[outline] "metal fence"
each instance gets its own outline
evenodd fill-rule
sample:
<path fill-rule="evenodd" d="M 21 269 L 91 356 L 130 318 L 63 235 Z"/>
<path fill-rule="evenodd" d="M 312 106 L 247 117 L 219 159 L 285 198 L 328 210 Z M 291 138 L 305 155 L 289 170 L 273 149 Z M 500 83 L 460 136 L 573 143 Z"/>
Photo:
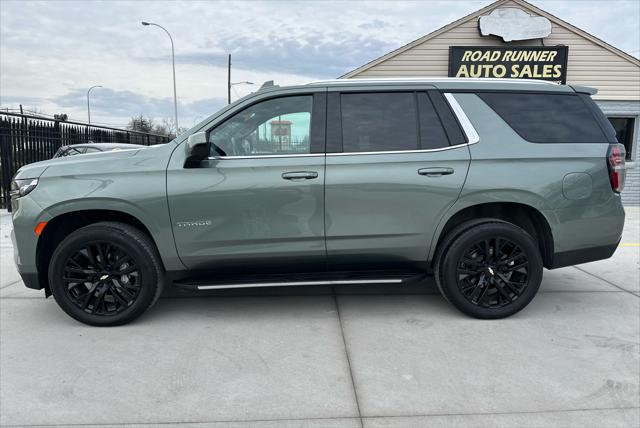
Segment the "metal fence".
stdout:
<path fill-rule="evenodd" d="M 10 208 L 9 192 L 11 179 L 17 170 L 24 165 L 35 162 L 50 159 L 61 146 L 91 142 L 98 143 L 123 143 L 149 145 L 161 144 L 169 141 L 168 137 L 164 136 L 101 126 L 96 126 L 78 122 L 60 121 L 34 116 L 0 112 L 0 208 Z"/>

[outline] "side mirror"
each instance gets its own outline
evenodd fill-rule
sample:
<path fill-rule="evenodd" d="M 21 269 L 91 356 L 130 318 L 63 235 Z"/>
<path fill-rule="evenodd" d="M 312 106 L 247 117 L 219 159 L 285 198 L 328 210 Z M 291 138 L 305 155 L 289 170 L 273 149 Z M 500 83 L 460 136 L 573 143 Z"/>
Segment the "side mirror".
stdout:
<path fill-rule="evenodd" d="M 207 132 L 198 132 L 189 136 L 185 146 L 186 156 L 186 163 L 190 165 L 197 164 L 198 162 L 208 158 L 209 154 L 209 145 L 207 136 Z"/>

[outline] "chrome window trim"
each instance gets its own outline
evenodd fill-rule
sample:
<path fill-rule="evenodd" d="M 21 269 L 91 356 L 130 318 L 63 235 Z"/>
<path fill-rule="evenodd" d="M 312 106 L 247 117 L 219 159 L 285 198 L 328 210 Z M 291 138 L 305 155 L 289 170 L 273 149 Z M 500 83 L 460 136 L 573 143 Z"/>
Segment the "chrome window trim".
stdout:
<path fill-rule="evenodd" d="M 464 111 L 457 101 L 452 93 L 444 93 L 444 96 L 448 102 L 454 113 L 458 119 L 463 130 L 467 137 L 468 143 L 469 145 L 474 144 L 480 141 L 479 135 L 473 125 Z"/>
<path fill-rule="evenodd" d="M 325 155 L 330 156 L 341 156 L 364 155 L 375 155 L 394 154 L 398 154 L 423 153 L 445 151 L 467 146 L 474 143 L 466 143 L 457 145 L 444 147 L 440 148 L 430 149 L 408 150 L 388 151 L 361 152 L 350 152 L 328 153 Z"/>
<path fill-rule="evenodd" d="M 302 154 L 285 154 L 263 155 L 258 155 L 226 156 L 211 156 L 207 158 L 210 160 L 216 160 L 239 159 L 252 159 L 275 158 L 280 158 L 303 157 L 323 157 L 326 155 L 323 153 L 304 153 Z"/>

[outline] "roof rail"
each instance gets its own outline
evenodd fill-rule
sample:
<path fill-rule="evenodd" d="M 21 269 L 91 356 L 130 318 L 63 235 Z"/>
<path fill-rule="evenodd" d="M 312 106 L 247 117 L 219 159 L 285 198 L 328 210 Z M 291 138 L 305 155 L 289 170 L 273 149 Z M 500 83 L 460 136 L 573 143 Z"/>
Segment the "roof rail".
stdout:
<path fill-rule="evenodd" d="M 557 83 L 549 81 L 532 79 L 495 78 L 466 78 L 444 77 L 431 77 L 427 78 L 421 77 L 400 77 L 396 78 L 361 78 L 339 79 L 334 79 L 319 81 L 308 82 L 307 85 L 338 84 L 351 84 L 360 82 L 363 83 L 374 83 L 378 82 L 382 83 L 405 82 L 422 82 L 426 83 L 433 82 L 480 82 L 517 83 L 528 83 L 552 85 L 557 85 Z"/>

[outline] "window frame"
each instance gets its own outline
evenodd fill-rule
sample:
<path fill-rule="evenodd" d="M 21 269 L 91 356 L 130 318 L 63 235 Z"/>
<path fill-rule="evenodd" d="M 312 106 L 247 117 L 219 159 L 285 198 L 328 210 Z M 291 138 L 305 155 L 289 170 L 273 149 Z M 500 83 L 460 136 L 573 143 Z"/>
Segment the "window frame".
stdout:
<path fill-rule="evenodd" d="M 310 96 L 311 100 L 310 125 L 309 130 L 310 134 L 309 139 L 310 149 L 310 153 L 276 154 L 246 155 L 224 155 L 208 156 L 209 160 L 259 159 L 266 158 L 310 157 L 325 155 L 326 113 L 326 91 L 321 92 L 317 91 L 308 91 L 303 92 L 295 92 L 284 94 L 275 94 L 257 99 L 254 101 L 239 108 L 233 110 L 207 129 L 206 134 L 209 146 L 211 145 L 210 138 L 211 134 L 214 130 L 228 121 L 237 115 L 258 104 L 272 100 L 293 97 L 301 97 Z"/>
<path fill-rule="evenodd" d="M 386 154 L 424 153 L 443 151 L 469 145 L 469 139 L 456 113 L 444 96 L 443 92 L 452 92 L 433 89 L 384 88 L 379 90 L 346 90 L 330 91 L 327 96 L 327 113 L 326 117 L 327 129 L 326 155 L 331 156 L 373 155 Z M 386 93 L 403 93 L 412 94 L 416 112 L 417 142 L 420 149 L 370 151 L 364 152 L 344 152 L 342 120 L 342 107 L 341 98 L 343 94 L 384 94 Z M 434 110 L 445 135 L 447 144 L 441 147 L 426 149 L 422 148 L 421 121 L 420 107 L 418 98 L 420 94 L 424 94 Z M 458 131 L 462 136 L 464 143 L 452 144 L 452 135 Z M 445 114 L 455 119 L 447 123 L 442 119 Z M 446 107 L 446 111 L 441 110 Z"/>

